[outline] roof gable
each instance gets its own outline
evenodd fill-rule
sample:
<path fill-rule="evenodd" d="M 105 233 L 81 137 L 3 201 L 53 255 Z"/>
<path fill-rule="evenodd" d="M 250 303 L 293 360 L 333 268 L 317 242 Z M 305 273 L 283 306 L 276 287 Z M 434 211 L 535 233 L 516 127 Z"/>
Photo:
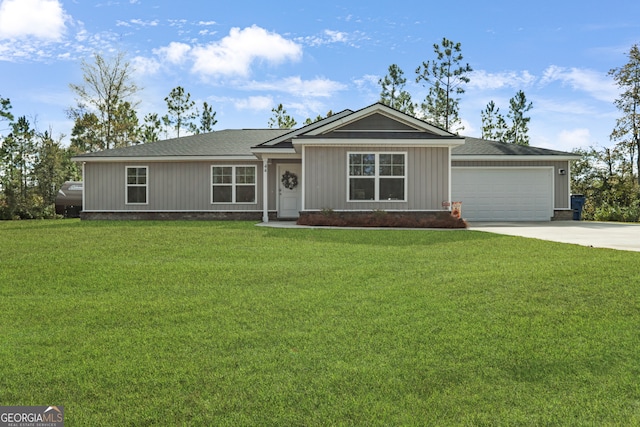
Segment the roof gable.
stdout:
<path fill-rule="evenodd" d="M 395 132 L 420 132 L 443 138 L 457 137 L 458 136 L 445 130 L 432 125 L 381 103 L 377 103 L 347 115 L 340 119 L 327 123 L 322 123 L 322 125 L 308 131 L 301 135 L 308 136 L 319 136 L 328 134 L 332 132 L 349 131 Z"/>
<path fill-rule="evenodd" d="M 349 123 L 334 130 L 335 131 L 361 131 L 365 130 L 378 131 L 416 131 L 416 128 L 395 120 L 390 117 L 378 112 L 364 117 L 356 121 Z"/>
<path fill-rule="evenodd" d="M 350 110 L 347 109 L 323 119 L 300 128 L 286 131 L 284 134 L 256 145 L 254 148 L 265 148 L 282 146 L 284 142 L 288 142 L 287 146 L 290 147 L 290 143 L 293 138 L 316 129 L 329 123 L 339 120 L 348 115 L 354 113 Z"/>

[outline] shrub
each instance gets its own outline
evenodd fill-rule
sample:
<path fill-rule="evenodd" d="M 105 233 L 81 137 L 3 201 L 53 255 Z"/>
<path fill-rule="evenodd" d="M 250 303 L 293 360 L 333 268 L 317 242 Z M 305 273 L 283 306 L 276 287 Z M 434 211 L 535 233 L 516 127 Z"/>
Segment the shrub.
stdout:
<path fill-rule="evenodd" d="M 327 214 L 324 209 L 320 212 L 302 212 L 297 222 L 300 225 L 345 227 L 349 226 L 356 227 L 384 227 L 407 228 L 466 228 L 468 224 L 464 220 L 453 216 L 448 212 L 419 212 L 415 213 L 403 212 L 387 212 L 383 210 L 376 210 L 368 212 L 337 212 L 331 211 L 331 214 Z"/>
<path fill-rule="evenodd" d="M 593 219 L 597 221 L 606 221 L 629 222 L 640 222 L 640 200 L 635 200 L 628 206 L 613 205 L 606 203 L 596 208 L 593 213 Z"/>

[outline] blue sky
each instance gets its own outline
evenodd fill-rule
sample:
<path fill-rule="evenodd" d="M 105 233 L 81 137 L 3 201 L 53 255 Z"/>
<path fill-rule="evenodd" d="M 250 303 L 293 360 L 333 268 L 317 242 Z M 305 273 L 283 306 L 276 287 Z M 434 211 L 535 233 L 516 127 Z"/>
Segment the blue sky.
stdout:
<path fill-rule="evenodd" d="M 444 37 L 462 44 L 464 59 L 474 70 L 460 104 L 465 136 L 481 136 L 480 112 L 492 99 L 506 115 L 509 99 L 521 89 L 532 103 L 530 133 L 532 145 L 563 150 L 592 145 L 605 146 L 619 114 L 612 103 L 619 92 L 606 72 L 625 63 L 630 46 L 640 42 L 640 4 L 637 0 L 516 2 L 510 1 L 429 2 L 425 1 L 322 1 L 234 2 L 119 0 L 0 0 L 0 96 L 11 99 L 15 116 L 25 115 L 41 130 L 52 129 L 54 136 L 69 135 L 72 125 L 64 112 L 76 103 L 68 84 L 82 82 L 81 60 L 90 61 L 96 51 L 109 58 L 122 50 L 135 69 L 134 81 L 144 89 L 138 94 L 140 119 L 148 112 L 167 113 L 164 98 L 175 86 L 183 86 L 200 105 L 206 100 L 217 113 L 217 129 L 266 127 L 272 108 L 281 102 L 298 123 L 331 110 L 360 109 L 379 100 L 378 79 L 385 75 L 390 64 L 396 63 L 404 70 L 414 101 L 422 101 L 428 89 L 414 83 L 417 65 L 434 57 L 432 45 Z"/>

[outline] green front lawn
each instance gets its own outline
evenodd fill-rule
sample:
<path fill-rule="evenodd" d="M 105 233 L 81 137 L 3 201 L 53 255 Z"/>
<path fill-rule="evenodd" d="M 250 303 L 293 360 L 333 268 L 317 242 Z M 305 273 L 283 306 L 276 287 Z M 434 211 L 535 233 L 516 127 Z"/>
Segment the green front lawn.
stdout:
<path fill-rule="evenodd" d="M 66 426 L 171 425 L 640 425 L 640 253 L 590 248 L 470 231 L 267 229 L 245 222 L 85 222 L 63 220 L 0 222 L 0 405 L 64 405 Z"/>

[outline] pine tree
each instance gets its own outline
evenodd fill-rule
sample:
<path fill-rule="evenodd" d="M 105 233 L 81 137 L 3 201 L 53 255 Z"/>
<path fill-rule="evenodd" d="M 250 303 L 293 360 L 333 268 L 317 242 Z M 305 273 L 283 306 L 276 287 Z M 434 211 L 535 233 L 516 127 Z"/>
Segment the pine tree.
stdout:
<path fill-rule="evenodd" d="M 286 110 L 283 106 L 283 104 L 279 104 L 278 106 L 272 109 L 273 116 L 269 119 L 268 124 L 269 128 L 273 128 L 277 126 L 277 128 L 284 129 L 290 129 L 296 126 L 297 122 L 290 116 L 288 115 Z"/>
<path fill-rule="evenodd" d="M 44 207 L 54 204 L 58 191 L 69 176 L 69 159 L 65 150 L 59 142 L 53 140 L 49 132 L 45 132 L 39 138 L 37 150 L 37 160 L 34 165 L 33 170 L 34 179 L 37 184 L 36 189 L 37 194 L 42 198 Z"/>
<path fill-rule="evenodd" d="M 68 110 L 68 116 L 74 120 L 74 125 L 71 132 L 70 145 L 79 153 L 84 153 L 97 151 L 105 149 L 105 145 L 102 137 L 100 120 L 96 114 L 89 111 L 81 105 L 76 108 Z"/>
<path fill-rule="evenodd" d="M 482 138 L 485 139 L 504 142 L 505 138 L 505 134 L 507 130 L 507 126 L 503 116 L 493 100 L 488 103 L 486 108 L 481 112 L 482 126 Z"/>
<path fill-rule="evenodd" d="M 206 133 L 213 132 L 213 126 L 218 122 L 215 118 L 216 112 L 213 111 L 211 106 L 205 101 L 203 104 L 203 110 L 201 114 L 200 122 L 200 126 L 197 131 L 198 133 L 203 132 L 201 133 Z"/>
<path fill-rule="evenodd" d="M 114 147 L 123 147 L 133 145 L 140 143 L 139 132 L 140 132 L 137 114 L 129 102 L 125 101 L 118 104 L 114 117 Z"/>
<path fill-rule="evenodd" d="M 510 101 L 509 113 L 506 116 L 511 119 L 512 124 L 506 133 L 506 142 L 527 146 L 529 145 L 528 126 L 531 117 L 526 117 L 525 114 L 533 108 L 533 104 L 527 101 L 524 91 L 520 90 L 516 94 Z"/>
<path fill-rule="evenodd" d="M 0 164 L 2 168 L 0 175 L 2 190 L 6 206 L 3 215 L 8 218 L 13 218 L 14 216 L 27 217 L 26 213 L 28 205 L 28 195 L 29 189 L 32 185 L 31 169 L 36 156 L 34 139 L 35 133 L 26 117 L 22 116 L 15 122 L 11 123 L 11 132 L 2 142 L 0 149 Z"/>
<path fill-rule="evenodd" d="M 327 116 L 317 115 L 315 119 L 307 118 L 304 122 L 303 124 L 305 125 L 309 125 L 329 117 L 333 115 L 333 114 L 332 110 L 329 110 L 326 115 Z"/>
<path fill-rule="evenodd" d="M 429 121 L 447 130 L 461 130 L 459 115 L 459 95 L 465 93 L 464 84 L 469 83 L 470 79 L 467 74 L 474 70 L 468 64 L 462 65 L 461 44 L 443 38 L 441 45 L 436 44 L 432 45 L 437 59 L 424 62 L 416 69 L 416 83 L 423 81 L 425 86 L 430 87 L 425 100 L 421 104 L 422 115 Z"/>
<path fill-rule="evenodd" d="M 143 143 L 153 142 L 157 141 L 162 130 L 161 123 L 160 119 L 156 113 L 148 113 L 144 118 L 144 123 L 141 127 L 140 132 L 140 136 Z"/>
<path fill-rule="evenodd" d="M 380 102 L 395 109 L 411 115 L 415 115 L 414 106 L 412 102 L 410 93 L 404 90 L 406 83 L 406 78 L 404 78 L 404 73 L 397 64 L 393 64 L 389 66 L 388 73 L 384 78 L 379 79 L 378 83 L 381 87 Z"/>
<path fill-rule="evenodd" d="M 640 51 L 636 43 L 631 48 L 628 54 L 628 61 L 624 66 L 612 69 L 609 72 L 617 85 L 621 90 L 619 97 L 614 102 L 619 111 L 623 114 L 616 122 L 616 125 L 610 136 L 611 141 L 617 141 L 617 143 L 629 156 L 631 168 L 631 173 L 633 176 L 633 165 L 635 164 L 637 181 L 640 185 L 640 64 Z"/>
<path fill-rule="evenodd" d="M 10 111 L 12 107 L 11 103 L 9 98 L 4 98 L 0 97 L 0 119 L 2 120 L 6 120 L 10 122 L 14 120 L 14 118 Z"/>
<path fill-rule="evenodd" d="M 181 86 L 175 87 L 177 88 L 172 89 L 168 96 L 164 99 L 167 104 L 168 114 L 162 117 L 165 124 L 174 128 L 178 137 L 180 137 L 180 129 L 186 129 L 195 133 L 195 126 L 192 121 L 198 116 L 197 111 L 194 109 L 195 105 L 195 101 L 192 101 L 190 93 L 186 92 Z"/>

